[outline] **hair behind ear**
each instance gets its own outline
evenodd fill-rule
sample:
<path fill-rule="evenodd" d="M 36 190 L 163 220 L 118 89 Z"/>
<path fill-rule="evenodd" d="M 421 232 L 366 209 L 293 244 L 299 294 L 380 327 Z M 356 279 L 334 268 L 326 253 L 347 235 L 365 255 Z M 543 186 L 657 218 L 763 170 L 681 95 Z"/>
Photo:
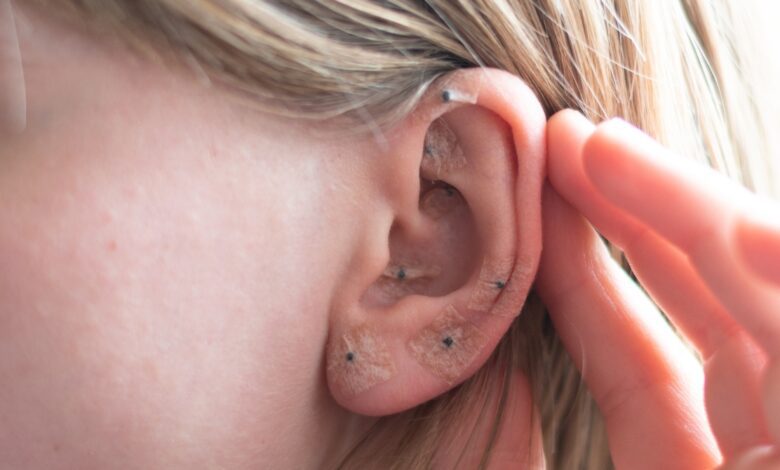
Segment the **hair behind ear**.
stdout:
<path fill-rule="evenodd" d="M 556 335 L 548 318 L 545 306 L 532 291 L 522 311 L 485 365 L 473 376 L 458 387 L 413 409 L 380 419 L 360 443 L 347 454 L 337 468 L 341 470 L 355 470 L 369 468 L 376 464 L 376 455 L 393 455 L 401 458 L 383 464 L 383 468 L 394 470 L 445 468 L 437 465 L 437 449 L 456 449 L 449 456 L 450 462 L 457 462 L 452 468 L 490 468 L 492 451 L 502 444 L 502 428 L 507 422 L 506 405 L 509 399 L 518 393 L 517 384 L 511 380 L 513 371 L 519 370 L 527 374 L 533 402 L 542 413 L 531 415 L 529 422 L 515 424 L 532 429 L 540 425 L 544 433 L 543 445 L 547 468 L 580 468 L 595 469 L 610 468 L 611 464 L 603 421 L 597 407 L 586 389 L 579 373 Z M 447 431 L 458 427 L 473 438 L 461 446 L 446 446 L 452 435 Z M 562 452 L 558 449 L 588 449 L 589 458 L 582 462 L 579 452 Z M 475 410 L 479 411 L 477 420 L 467 419 Z M 530 434 L 525 444 L 530 449 L 534 447 Z M 515 462 L 516 468 L 534 468 L 519 462 Z M 583 428 L 596 430 L 592 433 L 582 433 Z M 511 442 L 516 447 L 524 443 Z"/>

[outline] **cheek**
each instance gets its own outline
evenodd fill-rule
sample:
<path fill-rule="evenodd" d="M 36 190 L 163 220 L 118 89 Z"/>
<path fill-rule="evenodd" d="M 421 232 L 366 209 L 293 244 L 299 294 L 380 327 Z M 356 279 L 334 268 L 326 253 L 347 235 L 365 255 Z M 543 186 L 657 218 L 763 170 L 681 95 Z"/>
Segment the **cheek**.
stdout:
<path fill-rule="evenodd" d="M 190 154 L 188 159 L 138 159 L 135 154 L 104 158 L 100 164 L 71 155 L 60 160 L 29 155 L 28 164 L 0 172 L 0 218 L 15 222 L 0 226 L 0 416 L 7 420 L 1 427 L 15 430 L 13 447 L 37 453 L 66 452 L 72 455 L 138 458 L 175 447 L 194 456 L 226 445 L 231 429 L 243 429 L 252 440 L 251 426 L 274 419 L 279 407 L 265 408 L 266 404 L 299 398 L 286 384 L 319 380 L 319 361 L 325 334 L 326 273 L 321 268 L 326 262 L 311 239 L 322 231 L 323 218 L 297 199 L 316 200 L 313 194 L 290 196 L 283 190 L 290 179 L 284 172 L 199 159 Z"/>

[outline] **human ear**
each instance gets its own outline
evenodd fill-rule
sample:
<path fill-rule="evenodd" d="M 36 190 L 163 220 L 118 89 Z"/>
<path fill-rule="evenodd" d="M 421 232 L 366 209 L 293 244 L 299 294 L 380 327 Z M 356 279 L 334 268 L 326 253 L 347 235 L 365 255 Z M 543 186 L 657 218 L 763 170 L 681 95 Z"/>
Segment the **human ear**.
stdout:
<path fill-rule="evenodd" d="M 333 397 L 344 407 L 365 415 L 383 415 L 398 412 L 420 404 L 458 385 L 482 366 L 522 308 L 536 272 L 541 252 L 541 195 L 545 164 L 545 115 L 537 98 L 519 78 L 503 71 L 482 68 L 458 70 L 431 84 L 413 113 L 385 133 L 386 145 L 375 158 L 376 170 L 369 175 L 376 190 L 372 216 L 361 228 L 360 243 L 355 243 L 348 272 L 340 282 L 330 304 L 329 335 L 326 351 L 327 380 Z"/>

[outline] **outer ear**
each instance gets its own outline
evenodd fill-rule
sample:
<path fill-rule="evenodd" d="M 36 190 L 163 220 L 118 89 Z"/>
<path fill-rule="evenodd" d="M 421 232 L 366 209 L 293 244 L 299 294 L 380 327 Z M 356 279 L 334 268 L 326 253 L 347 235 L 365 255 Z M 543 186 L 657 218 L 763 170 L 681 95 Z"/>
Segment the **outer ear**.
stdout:
<path fill-rule="evenodd" d="M 337 402 L 352 411 L 369 415 L 382 415 L 402 411 L 435 397 L 470 377 L 486 360 L 521 309 L 537 270 L 541 249 L 541 194 L 545 165 L 545 116 L 537 98 L 519 78 L 502 71 L 490 69 L 465 69 L 444 76 L 430 87 L 413 114 L 386 133 L 388 153 L 375 159 L 377 171 L 372 174 L 381 208 L 363 228 L 365 242 L 356 244 L 349 273 L 341 282 L 332 302 L 326 363 L 329 387 Z"/>

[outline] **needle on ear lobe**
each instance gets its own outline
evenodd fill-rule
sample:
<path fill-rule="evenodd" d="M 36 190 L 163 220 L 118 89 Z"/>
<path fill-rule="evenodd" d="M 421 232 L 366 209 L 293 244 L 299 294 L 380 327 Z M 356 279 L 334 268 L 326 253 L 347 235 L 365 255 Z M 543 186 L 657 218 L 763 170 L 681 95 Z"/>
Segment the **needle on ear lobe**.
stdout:
<path fill-rule="evenodd" d="M 365 325 L 354 328 L 338 338 L 330 341 L 328 347 L 327 369 L 331 380 L 345 395 L 354 396 L 390 379 L 397 372 L 388 349 L 378 332 Z"/>
<path fill-rule="evenodd" d="M 454 384 L 479 354 L 487 342 L 486 336 L 475 326 L 459 314 L 453 305 L 449 305 L 428 325 L 409 341 L 408 348 L 418 363 L 435 375 L 449 384 Z"/>

